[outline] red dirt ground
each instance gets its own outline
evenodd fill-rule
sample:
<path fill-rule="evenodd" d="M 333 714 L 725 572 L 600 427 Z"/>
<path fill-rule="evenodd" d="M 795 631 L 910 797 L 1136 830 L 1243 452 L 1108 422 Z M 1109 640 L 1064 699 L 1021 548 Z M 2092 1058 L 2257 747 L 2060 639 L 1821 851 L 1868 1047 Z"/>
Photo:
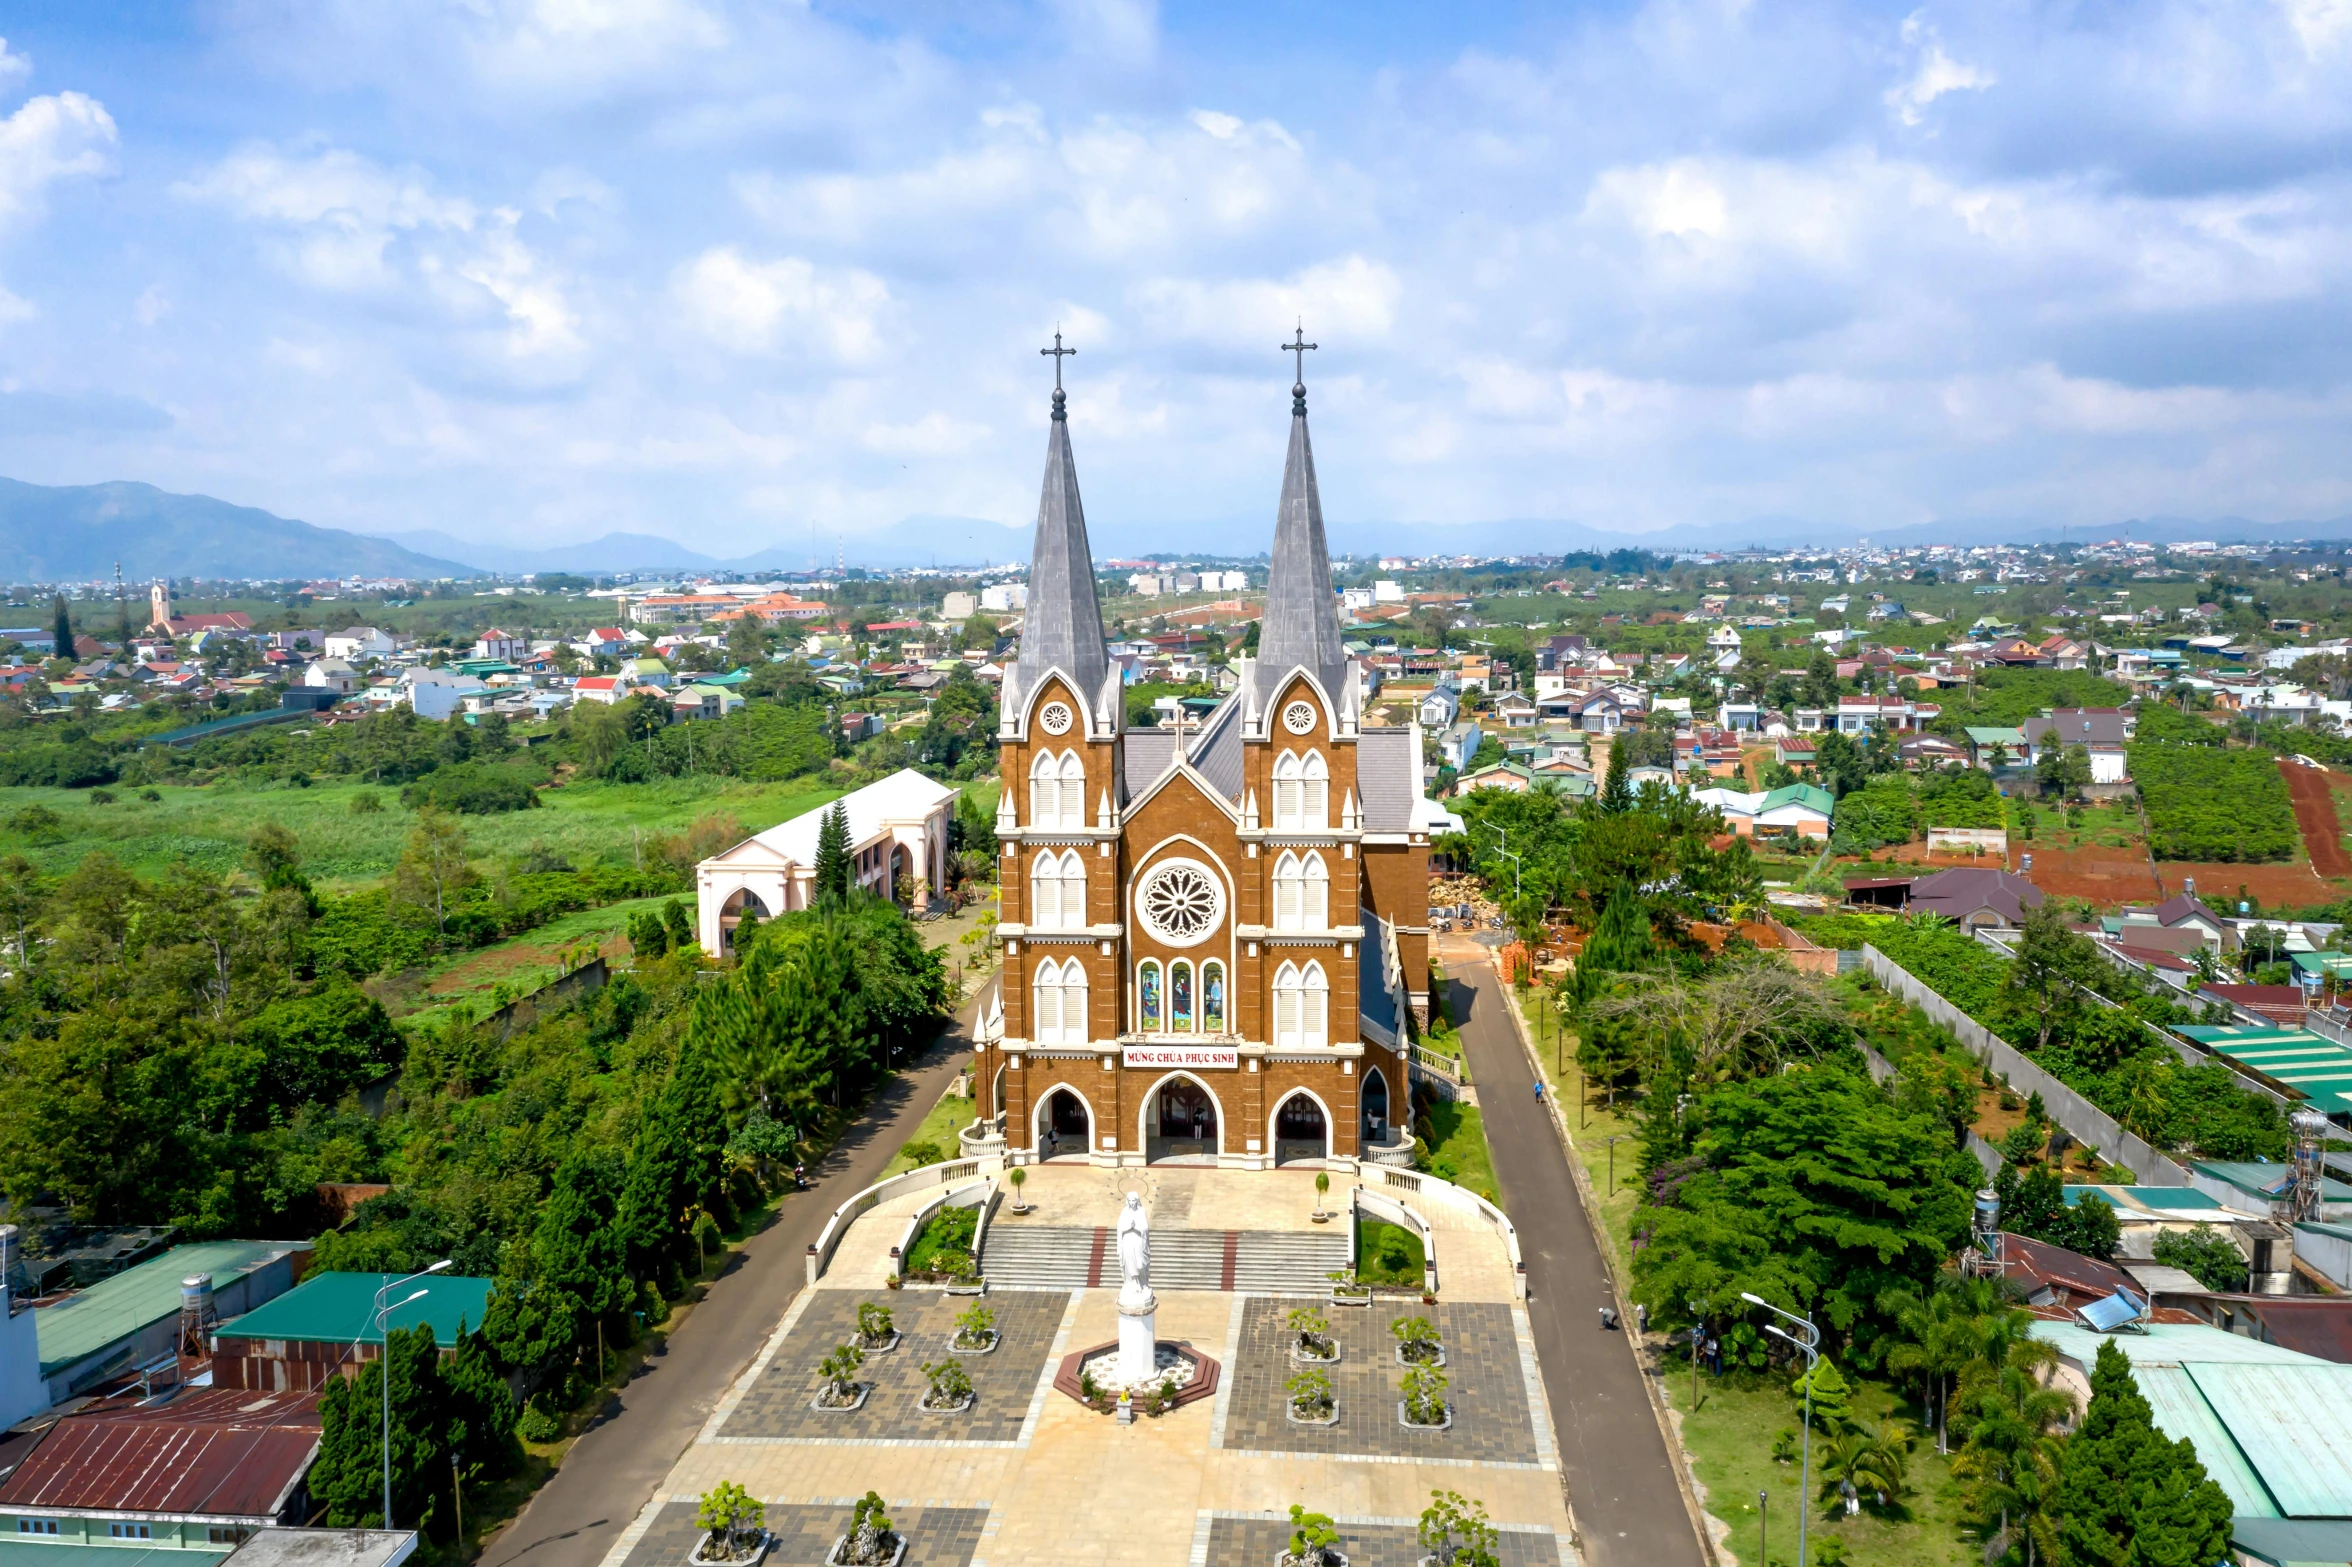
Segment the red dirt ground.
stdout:
<path fill-rule="evenodd" d="M 2314 869 L 2321 875 L 2336 877 L 2352 876 L 2352 857 L 2347 857 L 2342 844 L 2342 832 L 2328 773 L 2282 758 L 2277 764 L 2287 784 L 2301 835 Z"/>
<path fill-rule="evenodd" d="M 2046 893 L 2056 896 L 2087 899 L 2103 907 L 2146 902 L 2160 896 L 2158 879 L 2143 848 L 2122 849 L 2093 845 L 2070 848 L 2018 845 L 2016 849 L 2033 854 L 2033 867 L 2027 878 Z"/>

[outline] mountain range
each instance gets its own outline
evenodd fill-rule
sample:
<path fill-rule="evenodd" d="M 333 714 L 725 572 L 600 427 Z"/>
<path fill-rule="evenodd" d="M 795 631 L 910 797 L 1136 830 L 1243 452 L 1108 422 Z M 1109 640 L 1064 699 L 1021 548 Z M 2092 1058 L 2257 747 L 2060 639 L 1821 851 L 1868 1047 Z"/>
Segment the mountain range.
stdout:
<path fill-rule="evenodd" d="M 85 486 L 49 487 L 0 478 L 0 580 L 22 583 L 87 582 L 110 578 L 118 565 L 127 580 L 144 581 L 162 577 L 297 579 L 356 575 L 436 578 L 477 575 L 474 567 L 414 551 L 390 541 L 311 524 L 206 496 L 174 494 L 143 483 L 118 481 Z"/>
<path fill-rule="evenodd" d="M 708 555 L 661 536 L 616 531 L 587 542 L 527 550 L 430 530 L 370 535 L 323 527 L 207 496 L 174 494 L 136 481 L 54 488 L 0 478 L 0 580 L 29 583 L 94 581 L 110 577 L 118 560 L 127 579 L 175 577 L 287 579 L 359 575 L 432 578 L 546 572 L 798 572 L 835 562 L 876 567 L 1003 562 L 1026 554 L 1030 531 L 972 517 L 919 515 L 850 538 L 812 533 L 803 546 L 775 545 L 732 559 Z M 1333 523 L 1331 545 L 1340 551 L 1495 554 L 1640 547 L 1655 550 L 1849 546 L 1860 540 L 1893 547 L 1949 542 L 2076 543 L 2124 537 L 2156 543 L 2352 539 L 2352 518 L 2278 524 L 2158 516 L 2089 527 L 1982 518 L 1868 531 L 1772 517 L 1733 527 L 1676 526 L 1649 533 L 1620 532 L 1557 519 L 1517 518 L 1462 524 Z M 1095 540 L 1100 554 L 1166 549 L 1177 539 L 1211 540 L 1233 531 L 1204 524 Z"/>

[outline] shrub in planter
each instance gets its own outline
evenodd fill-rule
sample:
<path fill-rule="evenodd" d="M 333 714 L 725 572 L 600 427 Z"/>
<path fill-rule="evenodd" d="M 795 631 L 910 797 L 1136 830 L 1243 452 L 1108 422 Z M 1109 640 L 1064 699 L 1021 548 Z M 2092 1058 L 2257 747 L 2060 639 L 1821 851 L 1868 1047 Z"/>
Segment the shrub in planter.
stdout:
<path fill-rule="evenodd" d="M 1336 1567 L 1346 1559 L 1337 1549 L 1339 1536 L 1331 1516 L 1307 1511 L 1301 1504 L 1293 1504 L 1289 1510 L 1293 1531 L 1288 1547 L 1279 1560 L 1277 1567 Z"/>
<path fill-rule="evenodd" d="M 840 1344 L 820 1363 L 819 1372 L 827 1384 L 820 1392 L 820 1400 L 830 1407 L 845 1408 L 853 1404 L 859 1396 L 860 1386 L 856 1375 L 865 1358 L 863 1350 L 852 1344 Z"/>
<path fill-rule="evenodd" d="M 1429 1554 L 1423 1561 L 1435 1567 L 1498 1567 L 1499 1533 L 1490 1522 L 1484 1504 L 1468 1500 L 1454 1491 L 1432 1490 L 1432 1504 L 1420 1515 L 1418 1541 Z"/>
<path fill-rule="evenodd" d="M 696 1524 L 706 1535 L 696 1548 L 695 1560 L 706 1563 L 745 1562 L 757 1556 L 764 1528 L 764 1506 L 736 1482 L 725 1481 L 699 1497 Z"/>
<path fill-rule="evenodd" d="M 1336 1303 L 1354 1305 L 1366 1304 L 1370 1299 L 1370 1287 L 1358 1279 L 1353 1267 L 1334 1271 L 1327 1275 L 1332 1284 L 1332 1298 Z"/>
<path fill-rule="evenodd" d="M 895 1346 L 897 1338 L 892 1311 L 888 1306 L 878 1303 L 860 1303 L 857 1320 L 861 1347 L 872 1352 L 880 1352 Z"/>
<path fill-rule="evenodd" d="M 902 1540 L 891 1527 L 879 1494 L 870 1490 L 855 1504 L 849 1528 L 832 1558 L 837 1567 L 883 1567 L 900 1554 Z"/>
<path fill-rule="evenodd" d="M 955 1412 L 965 1407 L 975 1397 L 973 1384 L 966 1370 L 952 1358 L 936 1364 L 925 1364 L 922 1369 L 930 1384 L 921 1402 L 924 1409 L 935 1412 Z"/>
<path fill-rule="evenodd" d="M 1026 1179 L 1026 1171 L 1024 1167 L 1016 1166 L 1008 1172 L 1008 1179 L 1013 1189 L 1014 1197 L 1012 1208 L 1013 1213 L 1023 1213 L 1029 1210 L 1022 1199 L 1021 1191 Z"/>
<path fill-rule="evenodd" d="M 1324 1202 L 1331 1184 L 1328 1171 L 1318 1171 L 1315 1176 L 1314 1184 L 1317 1195 L 1317 1203 L 1313 1217 L 1320 1221 L 1325 1218 Z"/>
<path fill-rule="evenodd" d="M 1443 1364 L 1443 1349 L 1439 1331 L 1432 1320 L 1424 1316 L 1413 1316 L 1393 1320 L 1389 1327 L 1396 1341 L 1399 1360 L 1409 1366 Z"/>
<path fill-rule="evenodd" d="M 977 1303 L 956 1316 L 957 1331 L 950 1346 L 957 1350 L 976 1353 L 991 1350 L 996 1346 L 999 1337 L 991 1309 Z"/>
<path fill-rule="evenodd" d="M 1331 1335 L 1329 1320 L 1322 1310 L 1314 1306 L 1304 1306 L 1287 1313 L 1286 1324 L 1295 1335 L 1293 1353 L 1296 1358 L 1308 1360 L 1335 1361 L 1340 1358 L 1340 1349 Z"/>
<path fill-rule="evenodd" d="M 1302 1420 L 1322 1421 L 1335 1416 L 1334 1395 L 1329 1377 L 1322 1369 L 1310 1366 L 1301 1369 L 1288 1379 L 1285 1385 L 1290 1399 L 1290 1409 L 1293 1416 Z"/>
<path fill-rule="evenodd" d="M 1401 1385 L 1405 1418 L 1409 1424 L 1420 1426 L 1441 1426 L 1447 1423 L 1451 1412 L 1444 1396 L 1447 1385 L 1445 1374 L 1432 1365 L 1415 1365 L 1405 1373 Z"/>

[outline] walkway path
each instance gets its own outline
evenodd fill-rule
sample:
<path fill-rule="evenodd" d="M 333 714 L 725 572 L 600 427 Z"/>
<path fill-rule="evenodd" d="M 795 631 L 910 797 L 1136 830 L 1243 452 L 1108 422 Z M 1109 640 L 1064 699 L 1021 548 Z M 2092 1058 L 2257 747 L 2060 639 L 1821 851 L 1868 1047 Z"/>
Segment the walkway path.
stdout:
<path fill-rule="evenodd" d="M 994 984 L 984 985 L 924 1058 L 887 1086 L 814 1172 L 809 1193 L 788 1196 L 658 1353 L 614 1399 L 520 1516 L 484 1548 L 482 1567 L 596 1567 L 690 1445 L 721 1397 L 763 1347 L 785 1305 L 804 1285 L 806 1252 L 836 1206 L 875 1181 L 969 1058 L 971 1026 Z"/>
<path fill-rule="evenodd" d="M 1612 1300 L 1606 1272 L 1555 1128 L 1534 1093 L 1534 1077 L 1491 965 L 1456 960 L 1449 969 L 1459 1018 L 1464 987 L 1471 992 L 1461 1031 L 1506 1209 L 1517 1227 L 1529 1280 L 1528 1314 L 1558 1437 L 1566 1487 L 1577 1521 L 1583 1561 L 1593 1567 L 1702 1567 L 1704 1557 L 1627 1335 L 1600 1327 L 1599 1308 Z"/>

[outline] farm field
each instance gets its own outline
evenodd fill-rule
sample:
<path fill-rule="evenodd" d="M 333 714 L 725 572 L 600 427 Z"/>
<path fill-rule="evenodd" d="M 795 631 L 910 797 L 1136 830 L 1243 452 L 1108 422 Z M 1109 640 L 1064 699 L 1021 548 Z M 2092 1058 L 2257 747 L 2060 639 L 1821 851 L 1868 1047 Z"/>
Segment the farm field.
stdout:
<path fill-rule="evenodd" d="M 392 871 L 414 822 L 393 788 L 359 784 L 319 784 L 309 788 L 216 785 L 157 787 L 158 801 L 142 801 L 137 787 L 119 786 L 112 804 L 93 803 L 93 791 L 50 788 L 0 788 L 0 852 L 22 854 L 47 875 L 65 874 L 93 849 L 104 848 L 141 876 L 154 876 L 181 858 L 224 875 L 239 868 L 249 834 L 266 821 L 284 825 L 301 841 L 306 872 L 322 891 L 344 893 L 378 882 Z M 541 791 L 542 809 L 463 818 L 472 854 L 481 859 L 511 857 L 539 847 L 584 864 L 629 857 L 637 841 L 681 830 L 703 815 L 729 815 L 756 832 L 819 805 L 843 792 L 818 778 L 757 785 L 718 779 L 670 779 L 638 784 L 579 782 Z M 32 836 L 5 824 L 34 804 L 60 818 L 54 831 Z M 383 808 L 371 814 L 354 813 L 354 799 L 374 795 Z"/>
<path fill-rule="evenodd" d="M 556 978 L 560 954 L 593 945 L 601 957 L 621 959 L 633 951 L 625 933 L 630 919 L 640 912 L 660 910 L 665 897 L 628 900 L 591 910 L 575 912 L 495 946 L 450 956 L 422 967 L 369 980 L 363 985 L 396 1018 L 421 1017 L 465 1002 L 477 1016 L 494 1009 L 498 987 L 505 986 L 510 996 L 525 994 Z"/>
<path fill-rule="evenodd" d="M 2332 783 L 2341 776 L 2282 760 L 2279 767 L 2286 780 L 2304 846 L 2317 872 L 2332 877 L 2352 876 L 2352 857 L 2345 853 L 2342 826 Z"/>

